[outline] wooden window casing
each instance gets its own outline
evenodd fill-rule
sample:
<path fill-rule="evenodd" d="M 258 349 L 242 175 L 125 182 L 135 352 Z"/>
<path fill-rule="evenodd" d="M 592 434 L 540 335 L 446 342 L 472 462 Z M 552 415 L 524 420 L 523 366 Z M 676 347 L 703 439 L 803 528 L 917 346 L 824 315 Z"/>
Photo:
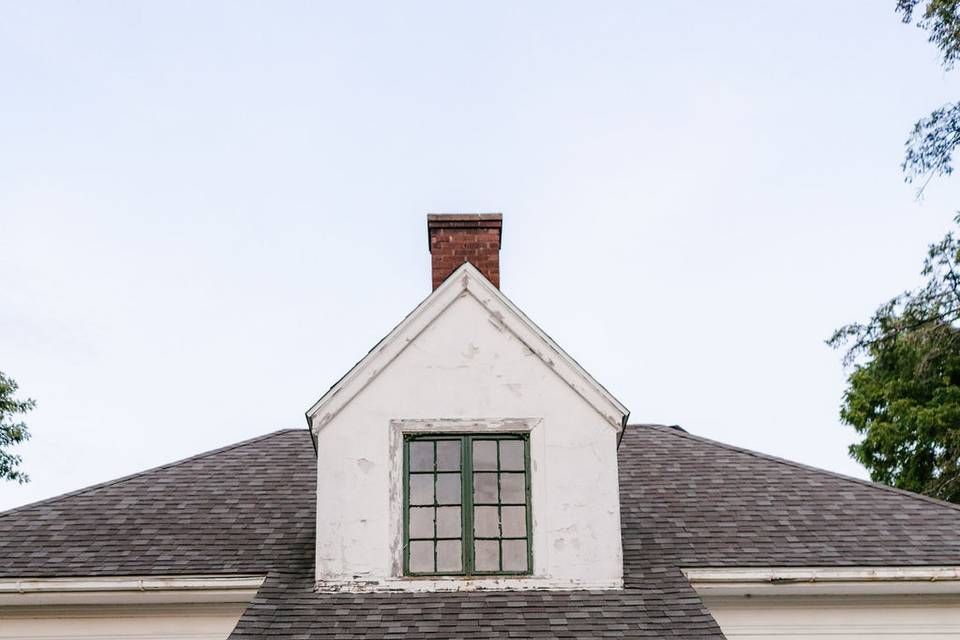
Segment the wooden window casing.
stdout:
<path fill-rule="evenodd" d="M 530 491 L 530 458 L 528 434 L 408 434 L 404 436 L 403 485 L 403 570 L 407 576 L 477 576 L 530 575 L 532 571 L 532 526 Z"/>

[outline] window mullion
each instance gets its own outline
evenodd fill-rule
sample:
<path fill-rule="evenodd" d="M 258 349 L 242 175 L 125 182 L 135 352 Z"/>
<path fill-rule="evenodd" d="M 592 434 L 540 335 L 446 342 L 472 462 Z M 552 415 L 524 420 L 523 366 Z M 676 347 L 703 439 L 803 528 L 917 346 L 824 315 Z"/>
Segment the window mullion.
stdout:
<path fill-rule="evenodd" d="M 473 519 L 474 515 L 473 502 L 473 464 L 472 453 L 473 445 L 471 436 L 464 436 L 461 442 L 462 446 L 461 463 L 463 478 L 461 483 L 463 511 L 462 516 L 462 531 L 464 567 L 464 571 L 467 575 L 474 573 L 474 562 Z"/>
<path fill-rule="evenodd" d="M 434 572 L 437 573 L 438 549 L 437 515 L 439 510 L 437 495 L 438 475 L 437 471 L 438 467 L 437 454 L 438 452 L 437 441 L 432 441 L 433 457 L 433 467 L 432 471 L 433 489 L 433 552 Z"/>

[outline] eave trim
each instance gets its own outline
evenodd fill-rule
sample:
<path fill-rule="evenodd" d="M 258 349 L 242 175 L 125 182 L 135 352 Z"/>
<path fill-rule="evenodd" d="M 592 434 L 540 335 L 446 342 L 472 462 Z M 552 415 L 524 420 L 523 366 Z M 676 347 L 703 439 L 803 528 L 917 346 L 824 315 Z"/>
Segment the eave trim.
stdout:
<path fill-rule="evenodd" d="M 704 597 L 810 595 L 861 595 L 960 594 L 960 566 L 879 566 L 875 567 L 791 567 L 741 568 L 684 568 L 683 572 L 697 592 Z"/>
<path fill-rule="evenodd" d="M 251 600 L 265 580 L 263 575 L 196 575 L 192 576 L 131 576 L 0 579 L 0 605 L 102 604 L 211 603 L 245 603 Z"/>

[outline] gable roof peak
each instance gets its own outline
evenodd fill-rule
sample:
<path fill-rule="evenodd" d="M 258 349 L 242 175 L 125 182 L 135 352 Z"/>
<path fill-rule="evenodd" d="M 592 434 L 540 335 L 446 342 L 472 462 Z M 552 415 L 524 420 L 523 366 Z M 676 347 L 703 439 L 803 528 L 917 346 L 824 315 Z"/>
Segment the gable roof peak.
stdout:
<path fill-rule="evenodd" d="M 415 337 L 433 323 L 457 298 L 469 294 L 495 318 L 499 326 L 507 330 L 548 366 L 603 417 L 607 422 L 619 432 L 626 424 L 630 411 L 599 383 L 518 308 L 470 262 L 464 262 L 448 276 L 409 314 L 362 359 L 306 411 L 306 419 L 315 440 L 318 432 L 327 424 L 362 390 L 369 384 L 396 358 L 402 353 Z"/>

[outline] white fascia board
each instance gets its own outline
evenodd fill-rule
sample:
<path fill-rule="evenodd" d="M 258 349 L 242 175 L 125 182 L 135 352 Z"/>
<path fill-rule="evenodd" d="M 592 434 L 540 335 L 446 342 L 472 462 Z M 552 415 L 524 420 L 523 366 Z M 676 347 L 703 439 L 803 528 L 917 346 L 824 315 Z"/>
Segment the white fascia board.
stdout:
<path fill-rule="evenodd" d="M 143 576 L 0 579 L 0 606 L 61 605 L 114 604 L 221 603 L 245 603 L 251 601 L 264 581 L 265 576 L 239 575 L 230 576 L 214 575 L 210 576 Z"/>
<path fill-rule="evenodd" d="M 929 594 L 960 594 L 960 566 L 920 566 L 904 567 L 888 566 L 884 567 L 806 567 L 732 568 L 684 568 L 683 572 L 699 595 L 706 597 L 755 596 L 785 596 L 854 595 L 859 596 Z"/>
<path fill-rule="evenodd" d="M 305 414 L 314 437 L 328 423 L 359 393 L 368 385 L 453 303 L 462 296 L 472 296 L 487 309 L 499 327 L 509 331 L 588 403 L 616 430 L 622 430 L 629 415 L 628 410 L 524 314 L 496 287 L 471 264 L 467 262 L 456 270 L 336 384 L 321 397 Z"/>

